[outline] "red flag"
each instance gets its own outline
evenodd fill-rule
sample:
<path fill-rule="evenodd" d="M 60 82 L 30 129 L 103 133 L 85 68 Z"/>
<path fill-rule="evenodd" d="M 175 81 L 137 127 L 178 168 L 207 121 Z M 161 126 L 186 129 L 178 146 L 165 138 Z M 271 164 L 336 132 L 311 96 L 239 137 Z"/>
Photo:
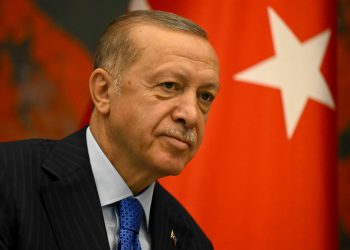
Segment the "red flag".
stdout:
<path fill-rule="evenodd" d="M 149 0 L 149 7 L 176 13 L 194 20 L 207 30 L 221 62 L 221 92 L 215 103 L 210 115 L 202 148 L 195 158 L 179 177 L 163 179 L 162 183 L 184 204 L 212 240 L 216 249 L 318 249 L 337 249 L 336 222 L 336 162 L 335 41 L 335 2 L 323 0 L 305 1 L 268 0 L 250 1 L 239 0 L 209 1 Z"/>
<path fill-rule="evenodd" d="M 37 137 L 60 138 L 74 131 L 80 122 L 82 114 L 86 109 L 86 105 L 89 101 L 89 93 L 87 85 L 88 76 L 91 69 L 91 59 L 88 52 L 77 39 L 59 26 L 39 7 L 35 1 L 27 0 L 15 0 L 11 1 L 0 1 L 0 98 L 1 102 L 0 109 L 0 141 Z"/>

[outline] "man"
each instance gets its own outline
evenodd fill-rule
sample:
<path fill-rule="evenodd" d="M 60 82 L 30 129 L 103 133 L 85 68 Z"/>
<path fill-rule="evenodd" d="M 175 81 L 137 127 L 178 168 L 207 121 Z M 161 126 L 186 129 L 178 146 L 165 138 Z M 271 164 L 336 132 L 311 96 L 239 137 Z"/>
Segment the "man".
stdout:
<path fill-rule="evenodd" d="M 90 76 L 89 85 L 94 108 L 89 127 L 59 141 L 33 140 L 0 144 L 0 249 L 141 249 L 212 249 L 211 243 L 185 210 L 157 181 L 160 177 L 179 174 L 198 149 L 201 142 L 209 110 L 219 88 L 219 68 L 217 58 L 202 29 L 191 21 L 166 12 L 150 11 L 136 11 L 118 18 L 110 25 L 102 36 L 95 55 L 95 69 Z M 129 217 L 138 217 L 136 229 L 124 227 Z"/>

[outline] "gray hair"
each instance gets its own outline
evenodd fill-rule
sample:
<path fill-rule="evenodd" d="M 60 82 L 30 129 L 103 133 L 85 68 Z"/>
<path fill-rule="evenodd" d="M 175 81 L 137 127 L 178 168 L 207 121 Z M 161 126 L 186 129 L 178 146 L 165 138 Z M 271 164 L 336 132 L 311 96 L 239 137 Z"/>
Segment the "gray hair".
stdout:
<path fill-rule="evenodd" d="M 124 70 L 131 66 L 141 55 L 141 48 L 138 48 L 136 44 L 129 35 L 131 28 L 138 24 L 150 24 L 160 28 L 172 31 L 186 32 L 203 38 L 207 40 L 207 32 L 198 25 L 192 21 L 169 12 L 159 11 L 139 10 L 141 11 L 134 11 L 118 17 L 107 26 L 98 43 L 94 58 L 94 68 L 102 68 L 109 72 L 117 84 Z"/>

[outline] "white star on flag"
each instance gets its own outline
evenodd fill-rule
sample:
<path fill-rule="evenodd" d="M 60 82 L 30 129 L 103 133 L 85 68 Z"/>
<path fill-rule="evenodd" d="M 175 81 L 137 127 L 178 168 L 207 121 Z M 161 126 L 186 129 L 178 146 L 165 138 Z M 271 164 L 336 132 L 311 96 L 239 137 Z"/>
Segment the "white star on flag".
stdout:
<path fill-rule="evenodd" d="M 286 129 L 288 139 L 291 139 L 305 107 L 308 99 L 312 99 L 333 109 L 335 108 L 334 100 L 327 84 L 320 70 L 323 59 L 330 37 L 331 31 L 328 29 L 318 34 L 303 42 L 301 42 L 281 18 L 277 15 L 273 9 L 269 7 L 268 11 L 273 43 L 275 51 L 275 55 L 233 76 L 235 80 L 241 81 L 273 88 L 279 88 L 281 93 Z"/>

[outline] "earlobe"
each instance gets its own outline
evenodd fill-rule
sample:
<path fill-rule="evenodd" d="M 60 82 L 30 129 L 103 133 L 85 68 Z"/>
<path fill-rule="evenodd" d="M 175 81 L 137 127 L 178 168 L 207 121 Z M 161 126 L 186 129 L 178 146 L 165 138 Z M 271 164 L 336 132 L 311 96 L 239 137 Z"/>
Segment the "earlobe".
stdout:
<path fill-rule="evenodd" d="M 104 70 L 100 68 L 96 68 L 92 73 L 89 80 L 89 84 L 90 94 L 95 107 L 99 113 L 104 114 L 108 114 L 110 110 L 110 101 L 109 88 L 113 81 L 109 73 Z"/>

